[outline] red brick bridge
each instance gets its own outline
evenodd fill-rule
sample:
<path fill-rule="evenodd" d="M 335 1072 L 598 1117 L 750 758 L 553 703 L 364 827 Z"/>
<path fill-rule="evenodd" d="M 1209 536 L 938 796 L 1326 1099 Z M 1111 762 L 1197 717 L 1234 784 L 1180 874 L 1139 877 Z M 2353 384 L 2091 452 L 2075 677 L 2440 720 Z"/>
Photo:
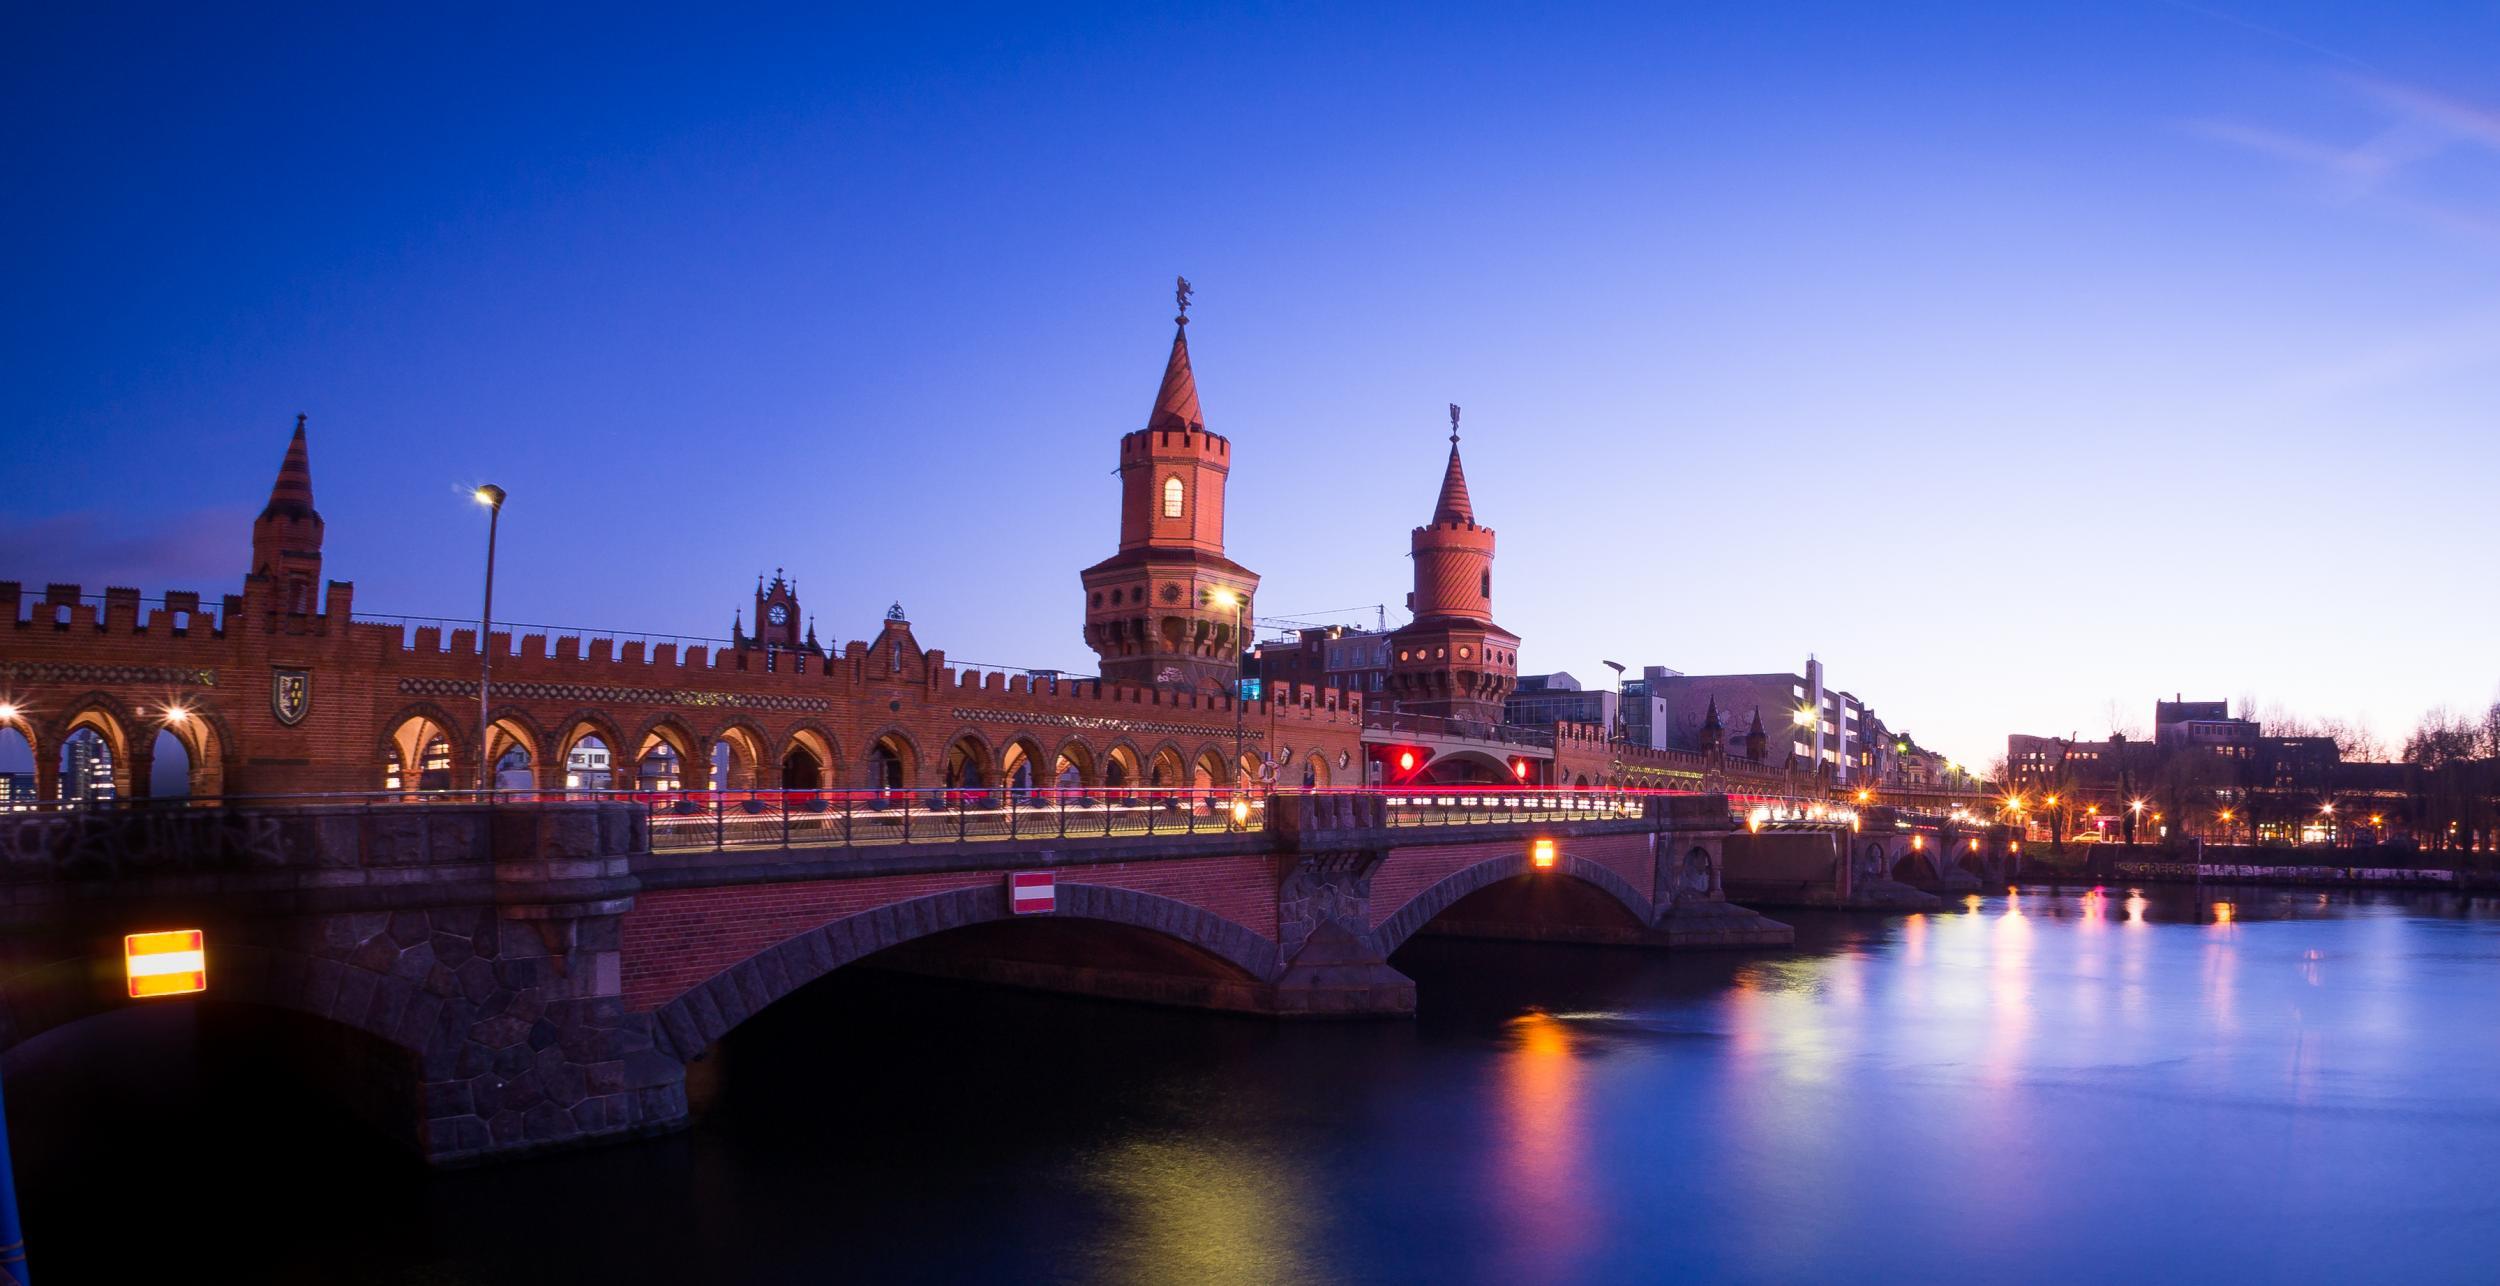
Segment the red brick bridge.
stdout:
<path fill-rule="evenodd" d="M 306 807 L 145 805 L 0 816 L 0 1054 L 31 1041 L 77 1039 L 73 1024 L 129 1002 L 120 978 L 121 935 L 175 926 L 207 931 L 211 1000 L 273 1008 L 320 1021 L 290 1023 L 364 1114 L 434 1162 L 463 1162 L 671 1129 L 686 1121 L 685 1067 L 752 1014 L 853 962 L 1117 998 L 1279 1016 L 1408 1014 L 1415 988 L 1388 960 L 1415 933 L 1434 932 L 1661 947 L 1781 945 L 1790 930 L 1723 900 L 1722 860 L 1731 817 L 1724 797 L 1592 792 L 1516 793 L 1467 803 L 1342 791 L 1164 801 L 1160 829 L 1110 822 L 984 842 L 917 833 L 846 844 L 837 838 L 654 850 L 654 811 L 635 803 L 345 803 Z M 1048 876 L 1049 910 L 1015 914 L 1007 886 L 1016 871 Z"/>

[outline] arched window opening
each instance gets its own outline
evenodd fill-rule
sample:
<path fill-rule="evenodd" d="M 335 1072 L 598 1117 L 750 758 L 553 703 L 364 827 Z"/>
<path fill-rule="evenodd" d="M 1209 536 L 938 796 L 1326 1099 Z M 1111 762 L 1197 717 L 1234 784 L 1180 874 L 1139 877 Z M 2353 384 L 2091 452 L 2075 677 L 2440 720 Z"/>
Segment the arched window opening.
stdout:
<path fill-rule="evenodd" d="M 905 763 L 902 755 L 891 737 L 881 739 L 870 749 L 865 761 L 869 786 L 874 789 L 890 791 L 903 789 L 905 782 Z"/>
<path fill-rule="evenodd" d="M 190 795 L 193 772 L 192 758 L 189 746 L 173 730 L 160 728 L 153 742 L 147 794 L 150 798 L 179 799 Z"/>
<path fill-rule="evenodd" d="M 119 797 L 116 779 L 117 765 L 112 743 L 94 724 L 81 724 L 63 741 L 59 753 L 59 797 L 66 802 L 103 803 Z"/>
<path fill-rule="evenodd" d="M 613 779 L 612 751 L 602 738 L 594 734 L 581 737 L 566 754 L 566 789 L 593 791 L 610 789 Z"/>
<path fill-rule="evenodd" d="M 782 786 L 788 790 L 815 790 L 821 787 L 823 769 L 813 752 L 803 745 L 793 745 L 784 756 L 782 763 Z"/>
<path fill-rule="evenodd" d="M 1163 486 L 1162 508 L 1164 517 L 1168 519 L 1177 519 L 1183 515 L 1186 488 L 1182 480 L 1176 475 L 1167 478 Z"/>
<path fill-rule="evenodd" d="M 950 745 L 942 779 L 943 786 L 948 789 L 977 789 L 986 784 L 986 762 L 988 755 L 986 747 L 976 740 L 966 736 Z"/>
<path fill-rule="evenodd" d="M 497 790 L 516 791 L 532 790 L 535 784 L 531 756 L 522 745 L 516 743 L 507 746 L 497 758 L 494 778 Z"/>
<path fill-rule="evenodd" d="M 674 747 L 665 741 L 655 738 L 652 745 L 647 748 L 637 767 L 638 787 L 643 790 L 658 792 L 675 792 L 682 789 L 680 757 Z"/>
<path fill-rule="evenodd" d="M 424 791 L 442 791 L 452 788 L 452 750 L 446 738 L 437 734 L 424 743 L 419 762 L 418 789 Z"/>
<path fill-rule="evenodd" d="M 26 811 L 38 804 L 34 753 L 31 741 L 19 728 L 0 724 L 0 808 L 9 811 Z"/>

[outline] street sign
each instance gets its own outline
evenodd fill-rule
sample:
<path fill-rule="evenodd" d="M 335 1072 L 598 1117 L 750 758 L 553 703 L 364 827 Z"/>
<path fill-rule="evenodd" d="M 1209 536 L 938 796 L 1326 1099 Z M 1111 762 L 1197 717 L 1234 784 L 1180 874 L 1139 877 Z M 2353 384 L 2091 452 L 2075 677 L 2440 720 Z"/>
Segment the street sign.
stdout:
<path fill-rule="evenodd" d="M 133 934 L 125 936 L 125 961 L 129 997 L 144 998 L 206 991 L 204 932 L 199 930 L 176 930 Z"/>
<path fill-rule="evenodd" d="M 1010 908 L 1014 915 L 1046 914 L 1055 911 L 1055 873 L 1046 872 L 1014 872 L 1007 877 Z"/>

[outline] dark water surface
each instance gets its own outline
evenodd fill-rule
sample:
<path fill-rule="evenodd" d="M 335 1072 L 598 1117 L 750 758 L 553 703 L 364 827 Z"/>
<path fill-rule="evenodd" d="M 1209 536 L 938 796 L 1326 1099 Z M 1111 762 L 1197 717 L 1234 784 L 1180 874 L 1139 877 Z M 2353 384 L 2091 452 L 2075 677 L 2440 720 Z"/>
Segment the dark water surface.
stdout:
<path fill-rule="evenodd" d="M 700 1124 L 671 1138 L 480 1171 L 430 1177 L 364 1135 L 344 1116 L 277 1083 L 186 1071 L 187 1017 L 159 1009 L 55 1033 L 12 1062 L 7 1094 L 38 1281 L 738 1282 L 923 1281 L 2143 1281 L 2500 1281 L 2500 904 L 2430 894 L 2153 890 L 2141 897 L 2033 891 L 1913 918 L 1803 917 L 1795 953 L 1681 954 L 1429 940 L 1398 957 L 1424 1000 L 1417 1021 L 1299 1026 L 1169 1012 L 872 974 L 837 974 L 749 1022 L 697 1071 Z"/>

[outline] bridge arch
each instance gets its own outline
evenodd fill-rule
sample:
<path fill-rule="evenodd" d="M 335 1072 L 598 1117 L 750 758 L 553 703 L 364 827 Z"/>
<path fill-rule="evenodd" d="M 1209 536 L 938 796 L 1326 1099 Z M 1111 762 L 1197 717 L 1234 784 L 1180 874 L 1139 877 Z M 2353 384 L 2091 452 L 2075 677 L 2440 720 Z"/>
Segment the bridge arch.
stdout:
<path fill-rule="evenodd" d="M 1171 742 L 1167 741 L 1157 746 L 1146 766 L 1145 780 L 1138 784 L 1161 789 L 1175 789 L 1188 785 L 1189 770 L 1180 750 Z"/>
<path fill-rule="evenodd" d="M 977 732 L 967 729 L 958 733 L 949 743 L 939 784 L 948 789 L 977 789 L 990 785 L 994 777 L 993 753 L 986 739 Z"/>
<path fill-rule="evenodd" d="M 376 749 L 380 762 L 382 788 L 398 791 L 445 790 L 457 787 L 458 766 L 469 762 L 462 725 L 436 704 L 422 701 L 403 706 L 384 721 L 382 744 Z"/>
<path fill-rule="evenodd" d="M 1572 855 L 1566 850 L 1557 854 L 1556 866 L 1550 871 L 1535 871 L 1524 852 L 1487 859 L 1459 869 L 1421 890 L 1380 922 L 1373 932 L 1374 943 L 1385 958 L 1428 923 L 1468 896 L 1507 880 L 1525 876 L 1544 878 L 1561 876 L 1601 891 L 1644 929 L 1655 922 L 1655 908 L 1649 899 L 1608 867 Z"/>
<path fill-rule="evenodd" d="M 168 739 L 182 756 L 185 772 L 182 794 L 194 797 L 214 797 L 224 793 L 227 747 L 233 744 L 232 731 L 220 713 L 205 707 L 184 707 L 180 717 L 166 717 L 145 731 L 152 733 L 144 764 L 134 759 L 131 773 L 136 794 L 155 795 L 153 777 Z M 148 769 L 144 777 L 139 770 Z"/>
<path fill-rule="evenodd" d="M 357 1030 L 420 1058 L 434 1041 L 432 1029 L 420 1031 L 406 1019 L 411 1007 L 425 992 L 421 983 L 346 961 L 324 960 L 295 951 L 223 937 L 213 945 L 213 989 L 200 999 L 284 1010 Z M 0 1054 L 34 1038 L 87 1019 L 130 1007 L 120 985 L 124 962 L 118 953 L 59 958 L 0 980 Z M 350 975 L 362 975 L 350 986 Z"/>
<path fill-rule="evenodd" d="M 746 1019 L 799 988 L 856 961 L 891 948 L 970 926 L 1013 920 L 1002 887 L 993 883 L 903 900 L 830 921 L 749 956 L 662 1005 L 655 1013 L 661 1042 L 682 1060 L 697 1056 Z M 1182 902 L 1130 889 L 1062 881 L 1056 885 L 1057 910 L 1032 922 L 1074 921 L 1123 926 L 1181 944 L 1219 970 L 1249 982 L 1272 982 L 1279 971 L 1274 944 L 1246 926 Z"/>
<path fill-rule="evenodd" d="M 706 742 L 711 748 L 707 781 L 721 789 L 735 791 L 752 790 L 762 786 L 768 747 L 774 744 L 750 719 L 733 718 L 720 725 Z"/>
<path fill-rule="evenodd" d="M 548 738 L 543 727 L 524 710 L 516 706 L 494 709 L 489 727 L 487 753 L 494 768 L 493 782 L 498 790 L 527 790 L 543 788 L 546 779 Z"/>
<path fill-rule="evenodd" d="M 1045 764 L 1040 747 L 1030 734 L 1018 733 L 1000 748 L 998 781 L 1005 788 L 1016 791 L 1027 791 L 1049 783 L 1057 776 L 1044 777 Z"/>
<path fill-rule="evenodd" d="M 1507 760 L 1488 751 L 1468 748 L 1437 755 L 1425 766 L 1422 781 L 1437 785 L 1464 784 L 1512 784 L 1514 780 Z"/>
<path fill-rule="evenodd" d="M 787 790 L 816 790 L 830 787 L 838 780 L 839 762 L 834 735 L 820 724 L 810 720 L 795 726 L 784 740 L 780 758 L 780 788 Z"/>
<path fill-rule="evenodd" d="M 1092 748 L 1081 737 L 1071 736 L 1062 740 L 1051 753 L 1050 784 L 1055 787 L 1092 787 L 1100 784 L 1100 769 Z"/>
<path fill-rule="evenodd" d="M 1105 752 L 1100 784 L 1108 788 L 1133 789 L 1145 784 L 1143 760 L 1136 746 L 1125 738 L 1116 739 Z"/>
<path fill-rule="evenodd" d="M 630 764 L 637 790 L 654 791 L 700 789 L 708 785 L 709 759 L 697 753 L 694 733 L 674 715 L 662 715 L 646 722 L 630 741 Z"/>
<path fill-rule="evenodd" d="M 866 788 L 881 790 L 901 790 L 912 786 L 918 780 L 920 755 L 916 744 L 906 731 L 895 725 L 888 725 L 867 738 L 861 761 Z"/>

